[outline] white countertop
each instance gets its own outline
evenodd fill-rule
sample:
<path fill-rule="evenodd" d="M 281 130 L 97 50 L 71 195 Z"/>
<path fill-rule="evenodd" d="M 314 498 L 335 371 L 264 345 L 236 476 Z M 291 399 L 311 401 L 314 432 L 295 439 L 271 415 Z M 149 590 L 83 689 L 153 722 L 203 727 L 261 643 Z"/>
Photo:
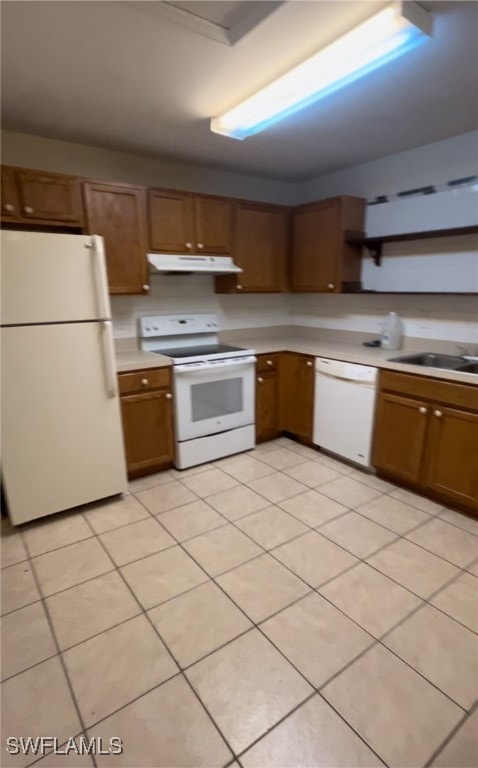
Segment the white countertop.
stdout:
<path fill-rule="evenodd" d="M 150 352 L 145 352 L 139 349 L 129 349 L 131 350 L 116 351 L 116 369 L 118 373 L 153 368 L 158 368 L 171 366 L 172 362 L 170 358 Z"/>
<path fill-rule="evenodd" d="M 233 342 L 236 346 L 254 349 L 257 354 L 287 351 L 301 353 L 317 357 L 322 357 L 402 372 L 463 383 L 478 385 L 478 375 L 474 374 L 408 364 L 390 362 L 389 358 L 413 353 L 408 353 L 401 350 L 393 351 L 347 343 L 335 342 L 323 342 L 316 340 L 290 336 L 282 338 L 234 338 Z M 428 351 L 424 339 L 423 352 Z"/>
<path fill-rule="evenodd" d="M 478 375 L 474 374 L 408 364 L 390 362 L 389 358 L 407 354 L 401 350 L 393 351 L 363 346 L 356 343 L 334 342 L 324 342 L 317 340 L 291 336 L 279 338 L 275 337 L 251 338 L 244 336 L 230 341 L 236 346 L 252 349 L 258 354 L 265 354 L 275 352 L 288 351 L 360 364 L 401 372 L 478 386 Z M 172 365 L 171 358 L 134 348 L 131 343 L 129 349 L 116 349 L 116 365 L 118 373 L 153 368 L 167 367 Z M 424 340 L 423 351 L 427 351 L 426 339 Z"/>

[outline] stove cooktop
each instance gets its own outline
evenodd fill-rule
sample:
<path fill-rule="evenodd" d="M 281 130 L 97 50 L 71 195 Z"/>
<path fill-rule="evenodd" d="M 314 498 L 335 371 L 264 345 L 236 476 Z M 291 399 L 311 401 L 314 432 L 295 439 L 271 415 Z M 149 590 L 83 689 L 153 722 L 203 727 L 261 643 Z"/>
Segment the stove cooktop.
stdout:
<path fill-rule="evenodd" d="M 211 355 L 222 355 L 226 356 L 231 353 L 243 352 L 248 355 L 249 351 L 244 348 L 221 344 L 213 344 L 211 345 L 169 348 L 154 350 L 155 353 L 170 357 L 174 360 L 181 360 L 187 358 L 194 358 L 203 359 Z"/>

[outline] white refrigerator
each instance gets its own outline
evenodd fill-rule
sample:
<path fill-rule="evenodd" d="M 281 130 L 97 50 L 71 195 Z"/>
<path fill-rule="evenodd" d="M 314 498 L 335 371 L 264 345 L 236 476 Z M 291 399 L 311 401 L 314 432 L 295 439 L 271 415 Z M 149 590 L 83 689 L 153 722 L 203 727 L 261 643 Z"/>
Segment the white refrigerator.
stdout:
<path fill-rule="evenodd" d="M 11 520 L 15 525 L 125 491 L 127 486 L 123 439 L 116 376 L 110 307 L 102 237 L 2 230 L 0 260 L 1 298 L 1 466 L 3 488 Z"/>

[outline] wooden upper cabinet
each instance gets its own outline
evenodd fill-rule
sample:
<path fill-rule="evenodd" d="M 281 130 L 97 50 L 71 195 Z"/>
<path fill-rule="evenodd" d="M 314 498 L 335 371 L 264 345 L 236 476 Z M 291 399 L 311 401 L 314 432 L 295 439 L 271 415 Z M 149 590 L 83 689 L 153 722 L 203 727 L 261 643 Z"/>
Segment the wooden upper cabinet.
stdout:
<path fill-rule="evenodd" d="M 289 211 L 285 207 L 244 202 L 238 202 L 235 207 L 234 224 L 234 245 L 233 254 L 236 265 L 242 268 L 243 272 L 233 276 L 221 276 L 216 279 L 216 292 L 281 292 L 287 289 L 288 223 Z"/>
<path fill-rule="evenodd" d="M 148 273 L 146 256 L 147 252 L 145 192 L 142 187 L 109 183 L 86 182 L 84 186 L 84 194 L 88 233 L 102 235 L 104 239 L 109 288 L 111 294 L 142 294 L 148 291 Z"/>
<path fill-rule="evenodd" d="M 376 426 L 374 439 L 373 464 L 377 469 L 407 483 L 415 484 L 419 481 L 422 459 L 424 452 L 427 424 L 428 402 L 417 400 L 386 392 L 382 392 L 379 396 L 376 414 Z"/>
<path fill-rule="evenodd" d="M 148 197 L 149 215 L 149 243 L 151 250 L 160 252 L 181 253 L 191 253 L 195 251 L 194 244 L 194 213 L 193 196 L 185 192 L 178 192 L 170 190 L 151 189 Z"/>
<path fill-rule="evenodd" d="M 197 253 L 220 254 L 231 254 L 232 244 L 233 201 L 227 198 L 216 197 L 203 195 L 195 195 L 194 200 L 195 226 L 195 235 L 193 248 Z"/>
<path fill-rule="evenodd" d="M 230 199 L 170 190 L 152 189 L 149 193 L 149 220 L 150 228 L 149 239 L 151 250 L 169 253 L 220 254 L 230 254 L 232 245 L 232 218 L 233 204 Z"/>
<path fill-rule="evenodd" d="M 364 225 L 365 199 L 345 196 L 299 206 L 293 210 L 293 236 L 291 266 L 291 290 L 297 292 L 337 292 L 358 290 L 360 286 L 361 258 L 361 246 L 349 244 L 346 239 L 346 230 L 363 231 Z"/>
<path fill-rule="evenodd" d="M 80 184 L 78 178 L 66 175 L 4 166 L 2 172 L 2 219 L 6 218 L 14 220 L 20 223 L 28 223 L 40 225 L 81 226 L 83 221 L 83 215 L 81 203 Z"/>
<path fill-rule="evenodd" d="M 425 490 L 434 492 L 446 498 L 452 503 L 466 506 L 478 512 L 478 413 L 455 409 L 433 404 L 430 406 L 428 448 L 424 469 L 423 486 Z"/>
<path fill-rule="evenodd" d="M 20 205 L 16 183 L 14 169 L 7 166 L 1 166 L 1 215 L 2 219 L 14 219 L 19 217 L 20 213 Z"/>

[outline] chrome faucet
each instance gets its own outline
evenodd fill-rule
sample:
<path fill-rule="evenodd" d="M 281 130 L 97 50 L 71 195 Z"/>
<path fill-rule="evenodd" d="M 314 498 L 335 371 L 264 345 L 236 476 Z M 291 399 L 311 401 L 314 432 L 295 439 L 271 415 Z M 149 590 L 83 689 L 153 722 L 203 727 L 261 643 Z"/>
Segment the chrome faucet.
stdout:
<path fill-rule="evenodd" d="M 469 350 L 465 347 L 461 345 L 457 345 L 457 349 L 462 352 L 462 356 L 470 356 L 471 354 Z"/>

